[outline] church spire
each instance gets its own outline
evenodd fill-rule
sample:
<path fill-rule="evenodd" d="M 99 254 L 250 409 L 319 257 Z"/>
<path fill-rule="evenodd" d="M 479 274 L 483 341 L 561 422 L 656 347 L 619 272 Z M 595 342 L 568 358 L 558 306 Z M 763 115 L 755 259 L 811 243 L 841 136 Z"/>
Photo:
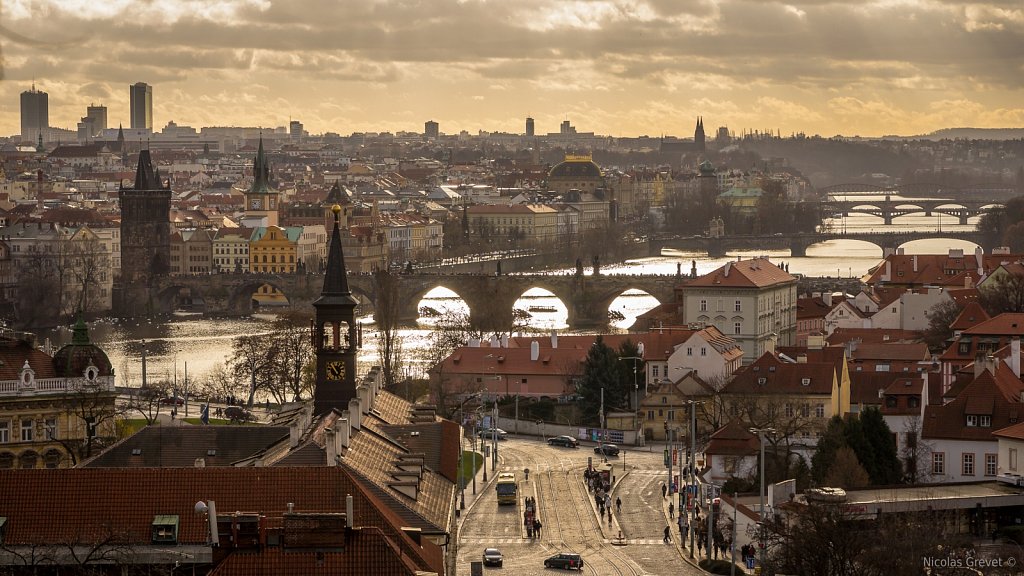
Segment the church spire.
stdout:
<path fill-rule="evenodd" d="M 256 194 L 263 194 L 272 193 L 270 182 L 270 172 L 269 165 L 264 150 L 262 134 L 259 139 L 259 144 L 257 154 L 254 163 L 254 180 L 249 192 Z"/>
<path fill-rule="evenodd" d="M 324 283 L 320 299 L 331 296 L 341 297 L 341 300 L 348 299 L 355 301 L 350 292 L 347 281 L 347 272 L 344 261 L 344 256 L 341 244 L 340 235 L 339 216 L 342 208 L 336 204 L 331 208 L 334 215 L 334 222 L 332 234 L 329 246 Z"/>
<path fill-rule="evenodd" d="M 154 169 L 149 149 L 144 149 L 139 152 L 138 164 L 136 172 L 134 190 L 158 190 L 164 187 L 159 180 L 159 173 Z"/>

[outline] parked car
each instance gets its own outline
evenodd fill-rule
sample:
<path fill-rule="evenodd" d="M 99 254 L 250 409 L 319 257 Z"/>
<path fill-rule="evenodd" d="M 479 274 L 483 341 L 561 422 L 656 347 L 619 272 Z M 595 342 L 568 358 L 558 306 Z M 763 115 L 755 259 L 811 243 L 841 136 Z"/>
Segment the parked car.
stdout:
<path fill-rule="evenodd" d="M 594 453 L 597 454 L 602 454 L 602 453 L 606 456 L 619 456 L 620 449 L 617 445 L 611 444 L 602 444 L 594 448 Z"/>
<path fill-rule="evenodd" d="M 184 398 L 180 396 L 168 396 L 170 397 L 161 398 L 159 402 L 163 405 L 178 406 L 184 405 Z"/>
<path fill-rule="evenodd" d="M 497 548 L 486 548 L 483 552 L 482 558 L 484 566 L 493 566 L 502 567 L 503 559 L 502 553 Z"/>
<path fill-rule="evenodd" d="M 478 437 L 485 439 L 490 439 L 495 436 L 496 436 L 498 440 L 505 440 L 507 436 L 507 432 L 502 429 L 498 428 L 489 428 L 485 429 L 478 430 Z"/>
<path fill-rule="evenodd" d="M 549 445 L 558 446 L 562 446 L 566 447 L 577 448 L 579 444 L 577 439 L 567 435 L 555 436 L 557 437 L 549 438 L 547 441 Z"/>
<path fill-rule="evenodd" d="M 250 421 L 255 419 L 251 412 L 239 406 L 230 406 L 224 409 L 224 415 L 232 421 L 237 422 L 241 422 Z"/>
<path fill-rule="evenodd" d="M 544 560 L 544 568 L 574 569 L 582 571 L 584 563 L 580 554 L 572 553 L 560 553 Z"/>

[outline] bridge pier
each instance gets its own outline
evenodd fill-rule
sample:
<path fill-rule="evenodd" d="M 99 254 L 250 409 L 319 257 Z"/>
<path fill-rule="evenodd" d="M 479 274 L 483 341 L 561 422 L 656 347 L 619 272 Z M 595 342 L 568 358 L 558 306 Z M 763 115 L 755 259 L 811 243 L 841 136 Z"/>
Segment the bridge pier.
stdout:
<path fill-rule="evenodd" d="M 958 215 L 959 224 L 962 225 L 967 225 L 968 223 L 968 214 L 965 212 Z"/>
<path fill-rule="evenodd" d="M 925 216 L 928 217 L 932 217 L 932 211 L 930 210 L 926 210 L 925 212 Z"/>
<path fill-rule="evenodd" d="M 884 225 L 892 225 L 894 216 L 890 212 L 886 212 L 882 214 L 884 223 Z"/>

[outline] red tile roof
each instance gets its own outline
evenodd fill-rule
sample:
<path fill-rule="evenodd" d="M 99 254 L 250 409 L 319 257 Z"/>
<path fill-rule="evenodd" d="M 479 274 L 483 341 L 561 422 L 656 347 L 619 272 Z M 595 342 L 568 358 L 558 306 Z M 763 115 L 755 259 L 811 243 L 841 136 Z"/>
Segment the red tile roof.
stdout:
<path fill-rule="evenodd" d="M 754 258 L 754 259 L 729 262 L 717 269 L 709 273 L 685 283 L 681 288 L 714 287 L 754 288 L 763 288 L 783 284 L 796 283 L 796 278 L 773 264 L 766 258 Z"/>
<path fill-rule="evenodd" d="M 755 454 L 759 451 L 760 445 L 758 437 L 750 432 L 744 424 L 738 419 L 734 419 L 711 435 L 705 453 L 712 456 L 718 455 L 737 456 L 743 456 Z"/>
<path fill-rule="evenodd" d="M 978 302 L 969 300 L 949 328 L 955 331 L 959 330 L 961 331 L 969 329 L 983 322 L 987 321 L 991 318 Z"/>
<path fill-rule="evenodd" d="M 966 385 L 955 398 L 943 405 L 930 405 L 926 408 L 922 434 L 923 438 L 939 438 L 988 441 L 993 439 L 992 435 L 994 431 L 1008 426 L 1021 417 L 1024 407 L 1020 400 L 1024 385 L 1003 362 L 998 362 L 994 373 L 988 370 L 983 371 Z M 967 415 L 990 416 L 992 425 L 988 427 L 974 426 L 967 426 Z"/>
<path fill-rule="evenodd" d="M 750 394 L 754 395 L 777 394 L 810 394 L 831 395 L 835 372 L 835 364 L 822 362 L 792 363 L 782 361 L 770 353 L 765 353 L 750 366 L 736 373 L 724 389 L 728 394 Z"/>
<path fill-rule="evenodd" d="M 930 355 L 927 344 L 921 343 L 890 343 L 860 344 L 853 349 L 852 356 L 853 360 L 893 360 L 914 362 L 930 360 Z"/>
<path fill-rule="evenodd" d="M 841 345 L 856 339 L 862 344 L 881 343 L 920 342 L 921 336 L 920 332 L 906 330 L 874 328 L 837 328 L 825 341 L 831 346 Z"/>

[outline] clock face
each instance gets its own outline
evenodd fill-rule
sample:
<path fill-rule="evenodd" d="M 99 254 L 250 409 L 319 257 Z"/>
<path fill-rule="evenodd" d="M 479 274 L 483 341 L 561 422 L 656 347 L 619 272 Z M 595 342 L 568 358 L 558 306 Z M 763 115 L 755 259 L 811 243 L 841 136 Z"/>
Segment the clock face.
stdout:
<path fill-rule="evenodd" d="M 346 371 L 345 363 L 341 361 L 332 361 L 327 363 L 326 370 L 327 378 L 331 380 L 340 380 L 344 379 Z"/>
<path fill-rule="evenodd" d="M 251 208 L 253 209 L 257 209 L 257 210 L 262 208 L 262 200 L 258 198 L 253 198 L 251 201 Z"/>

